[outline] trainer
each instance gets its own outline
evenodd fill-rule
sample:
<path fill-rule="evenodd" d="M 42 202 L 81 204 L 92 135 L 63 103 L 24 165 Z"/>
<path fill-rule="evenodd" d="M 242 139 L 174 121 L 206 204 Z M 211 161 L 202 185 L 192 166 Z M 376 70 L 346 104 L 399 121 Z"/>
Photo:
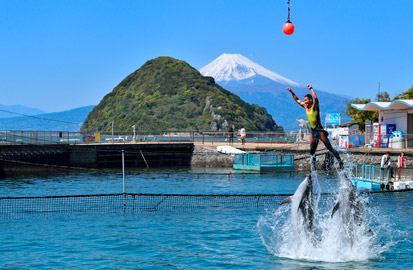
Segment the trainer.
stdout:
<path fill-rule="evenodd" d="M 310 125 L 310 130 L 311 134 L 310 143 L 311 165 L 311 169 L 314 170 L 316 169 L 315 163 L 316 159 L 315 154 L 320 138 L 326 147 L 334 156 L 337 160 L 339 164 L 340 169 L 343 169 L 343 163 L 337 150 L 333 148 L 328 138 L 328 133 L 321 124 L 320 117 L 320 112 L 318 99 L 316 94 L 314 90 L 309 83 L 307 86 L 313 95 L 309 94 L 305 95 L 303 102 L 297 97 L 290 87 L 287 87 L 287 89 L 292 95 L 295 101 L 306 110 L 307 117 Z M 314 101 L 312 100 L 314 96 Z"/>

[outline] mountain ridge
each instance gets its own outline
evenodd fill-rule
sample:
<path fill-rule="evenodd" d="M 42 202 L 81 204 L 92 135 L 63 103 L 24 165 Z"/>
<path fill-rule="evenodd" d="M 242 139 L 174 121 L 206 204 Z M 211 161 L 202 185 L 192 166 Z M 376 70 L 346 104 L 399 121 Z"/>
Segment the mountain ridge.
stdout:
<path fill-rule="evenodd" d="M 41 114 L 32 116 L 22 116 L 10 118 L 0 118 L 0 130 L 14 130 L 37 131 L 62 131 L 79 132 L 81 125 L 86 118 L 88 113 L 96 106 L 92 105 L 90 106 L 85 106 L 72 109 L 60 112 L 48 113 Z"/>
<path fill-rule="evenodd" d="M 245 57 L 240 54 L 232 54 L 224 53 L 205 66 L 199 70 L 202 75 L 214 77 L 215 80 L 219 83 L 224 83 L 230 81 L 238 81 L 248 79 L 255 76 L 260 75 L 264 77 L 268 78 L 273 81 L 294 86 L 299 86 L 299 84 L 278 74 L 267 69 L 257 64 Z"/>
<path fill-rule="evenodd" d="M 21 105 L 4 105 L 0 104 L 0 118 L 13 118 L 17 116 L 15 115 L 33 115 L 42 114 L 47 113 L 41 109 L 29 107 Z"/>

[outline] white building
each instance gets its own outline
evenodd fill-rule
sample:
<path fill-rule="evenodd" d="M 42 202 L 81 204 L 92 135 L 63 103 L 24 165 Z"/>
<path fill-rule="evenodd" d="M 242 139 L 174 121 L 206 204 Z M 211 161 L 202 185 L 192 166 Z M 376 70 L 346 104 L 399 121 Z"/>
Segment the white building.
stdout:
<path fill-rule="evenodd" d="M 368 111 L 378 111 L 379 114 L 378 119 L 380 124 L 396 124 L 396 130 L 401 131 L 408 137 L 411 137 L 413 134 L 413 100 L 396 100 L 392 102 L 372 102 L 365 104 L 351 104 L 352 107 L 359 110 Z M 413 140 L 408 139 L 408 147 L 413 147 Z"/>

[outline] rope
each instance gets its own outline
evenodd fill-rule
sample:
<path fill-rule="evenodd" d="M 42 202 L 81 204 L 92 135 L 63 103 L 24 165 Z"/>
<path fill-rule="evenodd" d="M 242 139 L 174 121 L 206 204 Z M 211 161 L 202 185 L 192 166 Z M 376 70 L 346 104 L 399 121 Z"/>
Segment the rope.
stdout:
<path fill-rule="evenodd" d="M 287 23 L 290 23 L 290 9 L 291 3 L 290 5 L 290 0 L 287 1 L 288 7 L 288 12 Z"/>

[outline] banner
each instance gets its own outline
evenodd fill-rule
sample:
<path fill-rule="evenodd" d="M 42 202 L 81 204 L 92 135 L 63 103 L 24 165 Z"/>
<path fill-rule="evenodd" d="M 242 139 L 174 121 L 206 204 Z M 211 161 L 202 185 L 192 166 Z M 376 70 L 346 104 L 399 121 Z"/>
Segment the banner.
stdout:
<path fill-rule="evenodd" d="M 328 124 L 337 124 L 337 125 L 341 124 L 341 117 L 340 113 L 329 113 L 327 114 L 326 115 L 325 122 L 326 126 Z"/>

